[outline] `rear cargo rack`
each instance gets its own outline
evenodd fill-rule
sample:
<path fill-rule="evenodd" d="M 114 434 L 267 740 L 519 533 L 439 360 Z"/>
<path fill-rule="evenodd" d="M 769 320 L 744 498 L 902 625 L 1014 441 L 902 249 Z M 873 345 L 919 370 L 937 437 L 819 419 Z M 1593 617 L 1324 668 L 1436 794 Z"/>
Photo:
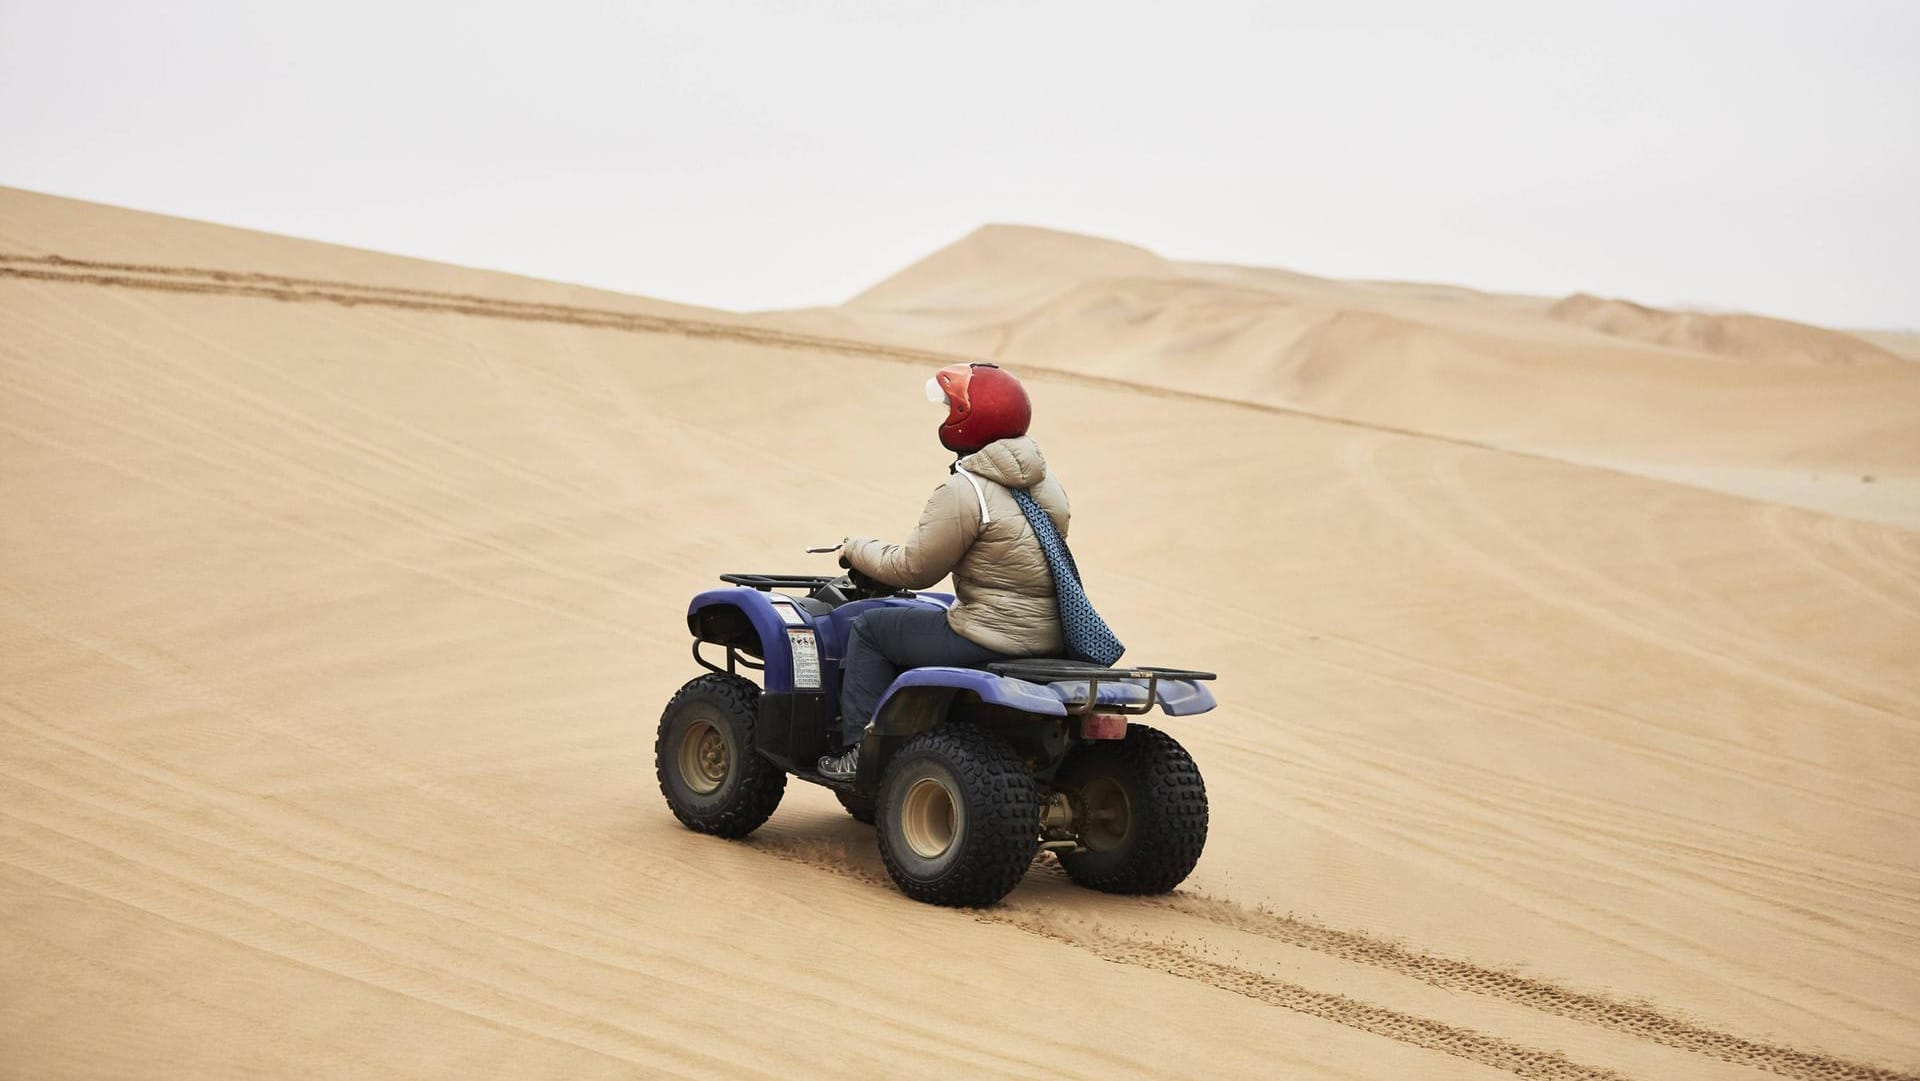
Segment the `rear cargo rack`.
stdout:
<path fill-rule="evenodd" d="M 1066 660 L 1013 660 L 989 663 L 986 668 L 997 675 L 1037 683 L 1073 682 L 1085 681 L 1088 685 L 1085 702 L 1066 704 L 1067 714 L 1076 715 L 1099 711 L 1128 716 L 1143 715 L 1151 711 L 1157 702 L 1157 685 L 1160 680 L 1213 681 L 1218 676 L 1211 672 L 1156 666 L 1107 667 L 1092 663 Z M 1113 702 L 1102 708 L 1099 704 L 1100 683 L 1131 683 L 1142 680 L 1147 681 L 1145 702 L 1136 707 Z"/>

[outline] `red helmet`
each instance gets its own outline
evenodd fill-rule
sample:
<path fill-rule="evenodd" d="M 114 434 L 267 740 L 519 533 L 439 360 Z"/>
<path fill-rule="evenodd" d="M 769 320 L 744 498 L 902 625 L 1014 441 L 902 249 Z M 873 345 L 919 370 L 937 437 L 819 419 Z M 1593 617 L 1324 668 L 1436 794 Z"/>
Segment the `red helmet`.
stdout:
<path fill-rule="evenodd" d="M 941 369 L 926 385 L 928 400 L 937 404 L 944 402 L 948 407 L 948 415 L 939 428 L 939 437 L 945 447 L 958 453 L 971 453 L 998 439 L 1017 437 L 1026 434 L 1031 420 L 1031 403 L 1018 378 L 991 363 L 978 362 L 969 364 L 957 364 Z"/>

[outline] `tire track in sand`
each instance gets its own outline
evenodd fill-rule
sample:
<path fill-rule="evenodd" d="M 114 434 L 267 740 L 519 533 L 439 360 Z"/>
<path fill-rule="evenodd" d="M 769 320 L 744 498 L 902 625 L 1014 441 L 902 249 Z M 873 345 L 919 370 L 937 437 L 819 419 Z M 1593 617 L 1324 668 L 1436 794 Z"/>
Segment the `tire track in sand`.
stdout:
<path fill-rule="evenodd" d="M 1638 1003 L 1564 987 L 1507 970 L 1414 950 L 1389 940 L 1257 910 L 1228 901 L 1182 893 L 1166 899 L 1139 902 L 1425 983 L 1440 989 L 1482 995 L 1663 1046 L 1802 1081 L 1920 1081 L 1918 1074 L 1755 1040 L 1707 1027 Z M 1570 1060 L 1564 1054 L 1278 979 L 1234 965 L 1204 958 L 1170 943 L 1139 941 L 1100 927 L 1066 930 L 1024 910 L 1003 907 L 969 911 L 979 921 L 1004 925 L 1086 951 L 1104 959 L 1200 982 L 1272 1005 L 1542 1081 L 1620 1081 L 1624 1074 Z M 878 871 L 851 864 L 837 847 L 784 838 L 757 838 L 748 843 L 776 857 L 892 889 L 892 882 Z"/>
<path fill-rule="evenodd" d="M 1410 949 L 1392 941 L 1250 909 L 1228 901 L 1183 894 L 1154 903 L 1183 914 L 1352 962 L 1393 972 L 1445 990 L 1464 991 L 1503 1000 L 1678 1049 L 1804 1081 L 1917 1081 L 1918 1075 L 1750 1039 L 1697 1024 L 1638 1003 L 1575 990 L 1510 971 Z"/>
<path fill-rule="evenodd" d="M 1093 954 L 1101 959 L 1190 980 L 1274 1006 L 1326 1020 L 1378 1036 L 1504 1070 L 1529 1081 L 1630 1081 L 1623 1073 L 1578 1063 L 1558 1051 L 1538 1049 L 1512 1040 L 1273 978 L 1244 968 L 1203 958 L 1169 943 L 1138 941 L 1100 929 L 1068 931 L 1034 912 L 998 907 L 962 910 L 980 922 L 1001 925 Z M 747 843 L 774 857 L 889 889 L 894 885 L 882 873 L 847 862 L 833 846 L 792 838 L 755 837 Z"/>
<path fill-rule="evenodd" d="M 1557 1050 L 1544 1050 L 1501 1037 L 1373 1004 L 1336 993 L 1318 991 L 1221 962 L 1204 959 L 1171 944 L 1124 940 L 1098 933 L 1085 937 L 1065 933 L 1032 916 L 994 911 L 983 912 L 980 918 L 1084 950 L 1107 961 L 1135 966 L 1202 983 L 1274 1006 L 1313 1016 L 1400 1042 L 1501 1069 L 1529 1081 L 1626 1081 L 1625 1074 L 1576 1062 Z"/>

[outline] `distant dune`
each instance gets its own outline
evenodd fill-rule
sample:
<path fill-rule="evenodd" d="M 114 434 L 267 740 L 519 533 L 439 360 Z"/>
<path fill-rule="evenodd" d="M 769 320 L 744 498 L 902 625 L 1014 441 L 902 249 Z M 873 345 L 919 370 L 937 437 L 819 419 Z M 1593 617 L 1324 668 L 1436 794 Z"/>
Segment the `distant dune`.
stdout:
<path fill-rule="evenodd" d="M 1549 310 L 1551 317 L 1613 335 L 1705 353 L 1787 364 L 1876 364 L 1901 363 L 1902 357 L 1854 335 L 1799 323 L 1751 315 L 1662 310 L 1626 301 L 1576 294 L 1553 305 Z"/>
<path fill-rule="evenodd" d="M 1580 295 L 1560 300 L 1414 283 L 1336 281 L 1282 270 L 1173 262 L 1131 245 L 1044 229 L 989 225 L 919 262 L 840 306 L 768 316 L 786 324 L 900 342 L 1519 450 L 1874 520 L 1920 526 L 1920 365 L 1856 335 L 1761 316 L 1665 311 Z"/>
<path fill-rule="evenodd" d="M 978 312 L 983 318 L 1002 317 L 1045 295 L 1093 278 L 1150 277 L 1178 277 L 1177 267 L 1145 249 L 1109 240 L 1037 228 L 990 226 L 919 261 L 846 302 L 849 308 L 881 311 Z"/>
<path fill-rule="evenodd" d="M 1867 330 L 1856 332 L 1858 336 L 1866 339 L 1909 361 L 1920 361 L 1920 332 L 1903 331 Z"/>
<path fill-rule="evenodd" d="M 1571 450 L 1771 471 L 1787 461 L 1886 462 L 1915 419 L 1896 365 L 1781 365 L 1624 340 L 1549 317 L 1539 299 L 1163 262 L 1134 248 L 1027 230 L 990 230 L 834 311 L 746 317 L 0 189 L 0 1069 L 6 1081 L 286 1078 L 1059 1079 L 1894 1081 L 1920 1070 L 1920 532 L 1559 460 Z M 1221 710 L 1163 724 L 1193 752 L 1210 790 L 1210 841 L 1194 876 L 1172 897 L 1122 898 L 1080 890 L 1045 856 L 1001 907 L 959 912 L 909 902 L 888 881 L 872 837 L 823 791 L 795 781 L 769 824 L 741 843 L 681 829 L 654 787 L 652 729 L 667 698 L 692 675 L 684 603 L 723 571 L 824 571 L 801 547 L 850 532 L 902 537 L 947 467 L 920 384 L 951 357 L 928 344 L 1017 360 L 1037 405 L 1034 432 L 1071 494 L 1077 563 L 1136 661 L 1216 668 Z"/>

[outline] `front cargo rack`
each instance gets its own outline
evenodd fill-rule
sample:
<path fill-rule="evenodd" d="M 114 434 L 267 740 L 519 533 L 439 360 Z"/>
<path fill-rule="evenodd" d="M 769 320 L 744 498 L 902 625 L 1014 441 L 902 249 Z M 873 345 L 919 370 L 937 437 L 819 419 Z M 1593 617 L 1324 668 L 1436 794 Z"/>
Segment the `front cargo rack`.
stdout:
<path fill-rule="evenodd" d="M 772 574 L 726 573 L 719 576 L 720 581 L 745 586 L 762 591 L 769 591 L 777 589 L 818 589 L 838 579 L 833 576 Z"/>

